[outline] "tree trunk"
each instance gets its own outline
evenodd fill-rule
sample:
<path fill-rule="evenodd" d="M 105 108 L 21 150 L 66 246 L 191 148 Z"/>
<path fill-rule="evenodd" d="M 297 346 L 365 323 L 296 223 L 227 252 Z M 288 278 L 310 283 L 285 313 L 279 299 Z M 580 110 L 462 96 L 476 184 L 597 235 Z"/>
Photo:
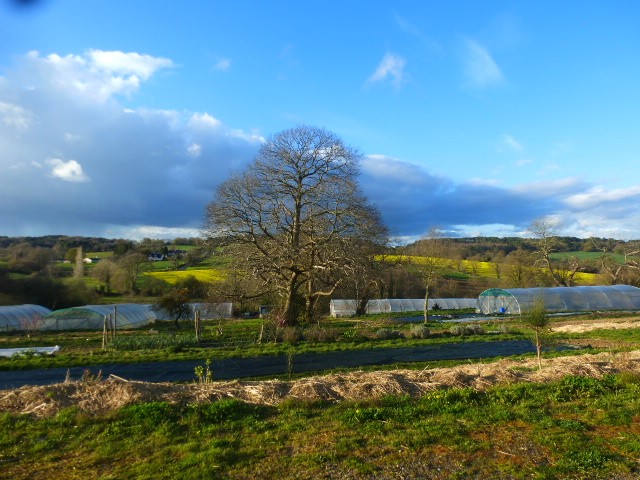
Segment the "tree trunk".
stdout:
<path fill-rule="evenodd" d="M 429 308 L 428 304 L 429 296 L 429 287 L 427 284 L 425 291 L 425 296 L 424 301 L 425 299 L 424 312 L 424 323 L 427 324 L 429 320 Z"/>
<path fill-rule="evenodd" d="M 298 274 L 293 272 L 286 287 L 285 294 L 285 299 L 282 313 L 283 317 L 282 321 L 285 326 L 294 326 L 298 323 L 296 303 L 297 291 L 297 280 Z"/>
<path fill-rule="evenodd" d="M 542 370 L 541 354 L 542 352 L 542 344 L 538 330 L 536 330 L 535 333 L 536 347 L 537 355 L 539 370 Z"/>

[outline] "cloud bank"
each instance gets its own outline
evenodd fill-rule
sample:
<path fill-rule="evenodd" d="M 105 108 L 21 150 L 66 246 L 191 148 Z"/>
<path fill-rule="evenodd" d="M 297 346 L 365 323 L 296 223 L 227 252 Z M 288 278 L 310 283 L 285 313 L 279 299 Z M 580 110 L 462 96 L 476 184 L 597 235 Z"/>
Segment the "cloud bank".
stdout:
<path fill-rule="evenodd" d="M 125 100 L 140 90 L 146 81 L 163 70 L 176 68 L 171 60 L 133 53 L 91 50 L 79 55 L 45 55 L 31 51 L 0 79 L 0 236 L 60 234 L 137 238 L 149 237 L 166 238 L 199 234 L 204 211 L 217 185 L 232 172 L 248 165 L 264 139 L 259 135 L 228 127 L 211 113 L 127 108 Z M 388 156 L 371 154 L 362 158 L 360 182 L 366 195 L 377 205 L 394 234 L 408 240 L 422 235 L 434 224 L 454 235 L 519 235 L 534 218 L 557 214 L 569 228 L 566 234 L 640 238 L 635 226 L 640 224 L 637 208 L 640 192 L 638 188 L 611 190 L 573 178 L 505 187 L 491 178 L 459 182 L 429 173 L 428 168 Z M 389 56 L 384 58 L 370 81 L 401 81 L 404 62 L 400 57 Z M 502 144 L 515 154 L 522 154 L 523 146 L 514 136 L 504 134 Z"/>
<path fill-rule="evenodd" d="M 171 61 L 134 53 L 91 51 L 79 55 L 41 55 L 34 51 L 22 58 L 19 65 L 0 79 L 0 169 L 0 234 L 17 235 L 55 233 L 127 236 L 134 229 L 150 235 L 170 235 L 174 227 L 178 234 L 197 233 L 201 224 L 204 206 L 210 199 L 215 188 L 232 170 L 243 167 L 254 155 L 262 139 L 257 136 L 229 129 L 208 113 L 128 109 L 118 101 L 120 97 L 134 94 L 146 80 L 161 69 L 172 68 Z"/>

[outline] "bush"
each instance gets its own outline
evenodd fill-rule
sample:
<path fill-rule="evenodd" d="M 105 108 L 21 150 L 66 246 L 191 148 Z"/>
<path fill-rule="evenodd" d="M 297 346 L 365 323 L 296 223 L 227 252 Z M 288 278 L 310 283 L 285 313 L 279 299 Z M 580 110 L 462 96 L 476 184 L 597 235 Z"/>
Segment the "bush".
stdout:
<path fill-rule="evenodd" d="M 360 332 L 357 327 L 356 327 L 343 331 L 341 337 L 343 341 L 345 341 L 356 342 L 363 339 L 364 337 Z"/>
<path fill-rule="evenodd" d="M 302 332 L 299 328 L 295 327 L 283 327 L 281 331 L 281 337 L 283 342 L 289 344 L 294 345 L 300 342 L 303 338 Z"/>
<path fill-rule="evenodd" d="M 312 343 L 330 343 L 334 342 L 338 339 L 340 335 L 339 331 L 333 328 L 328 328 L 317 326 L 313 326 L 305 330 L 304 336 L 306 340 Z"/>
<path fill-rule="evenodd" d="M 421 339 L 428 338 L 430 334 L 430 329 L 424 325 L 419 324 L 421 325 L 416 324 L 411 326 L 408 336 L 411 338 L 419 338 Z"/>
<path fill-rule="evenodd" d="M 485 333 L 484 328 L 480 325 L 456 325 L 451 327 L 449 331 L 452 335 L 458 336 L 475 335 L 481 335 Z"/>
<path fill-rule="evenodd" d="M 395 339 L 402 338 L 403 334 L 397 330 L 393 330 L 386 328 L 381 328 L 375 332 L 375 338 L 382 340 Z"/>

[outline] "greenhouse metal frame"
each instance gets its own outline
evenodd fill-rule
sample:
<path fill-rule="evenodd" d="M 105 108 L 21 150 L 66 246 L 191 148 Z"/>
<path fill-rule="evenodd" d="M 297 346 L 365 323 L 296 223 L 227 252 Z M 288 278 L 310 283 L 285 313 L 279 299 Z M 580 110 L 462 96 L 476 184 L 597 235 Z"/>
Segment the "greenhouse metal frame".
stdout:
<path fill-rule="evenodd" d="M 610 310 L 640 310 L 640 288 L 627 285 L 613 285 L 609 286 L 588 286 L 504 289 L 494 288 L 483 291 L 478 297 L 477 308 L 481 314 L 522 314 L 539 302 L 543 302 L 545 309 L 551 312 L 609 311 Z"/>

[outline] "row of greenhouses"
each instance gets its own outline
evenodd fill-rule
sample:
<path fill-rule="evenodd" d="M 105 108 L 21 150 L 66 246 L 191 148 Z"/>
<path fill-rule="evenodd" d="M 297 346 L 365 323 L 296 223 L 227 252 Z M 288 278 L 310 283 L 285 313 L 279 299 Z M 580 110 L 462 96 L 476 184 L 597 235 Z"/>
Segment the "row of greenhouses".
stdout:
<path fill-rule="evenodd" d="M 609 286 L 587 286 L 509 289 L 494 288 L 483 291 L 478 298 L 440 298 L 428 300 L 428 310 L 452 310 L 473 308 L 478 313 L 486 315 L 493 314 L 520 315 L 540 302 L 548 312 L 572 312 L 630 310 L 640 310 L 640 288 L 628 285 L 613 285 Z M 413 312 L 424 310 L 425 299 L 377 299 L 366 302 L 366 314 Z M 332 300 L 330 304 L 330 314 L 335 317 L 355 316 L 358 301 L 354 300 Z"/>
<path fill-rule="evenodd" d="M 120 329 L 140 328 L 159 321 L 173 321 L 171 315 L 166 311 L 154 309 L 153 305 L 129 303 L 125 304 L 97 305 L 88 305 L 57 310 L 53 311 L 42 306 L 32 305 L 0 306 L 0 332 L 38 330 L 101 330 L 106 327 Z M 191 307 L 191 318 L 198 310 L 203 319 L 232 317 L 232 303 L 211 304 L 193 303 Z"/>
<path fill-rule="evenodd" d="M 541 303 L 548 312 L 580 312 L 595 311 L 640 310 L 640 288 L 628 285 L 592 286 L 504 289 L 493 288 L 484 291 L 476 298 L 443 298 L 429 299 L 429 310 L 475 309 L 476 313 L 487 315 L 495 314 L 518 315 Z M 67 330 L 102 329 L 107 325 L 111 328 L 139 328 L 160 321 L 174 320 L 168 313 L 154 309 L 150 304 L 130 304 L 89 305 L 52 311 L 42 306 L 32 305 L 0 306 L 0 332 L 36 330 Z M 366 314 L 424 311 L 425 299 L 376 299 L 367 301 Z M 232 317 L 232 303 L 211 304 L 193 303 L 191 307 L 192 317 L 198 310 L 203 319 Z M 356 312 L 357 300 L 335 300 L 330 301 L 330 314 L 335 317 L 353 316 Z"/>

